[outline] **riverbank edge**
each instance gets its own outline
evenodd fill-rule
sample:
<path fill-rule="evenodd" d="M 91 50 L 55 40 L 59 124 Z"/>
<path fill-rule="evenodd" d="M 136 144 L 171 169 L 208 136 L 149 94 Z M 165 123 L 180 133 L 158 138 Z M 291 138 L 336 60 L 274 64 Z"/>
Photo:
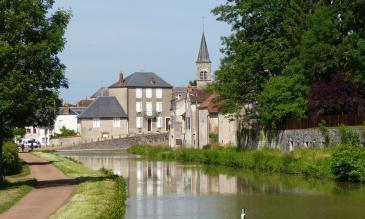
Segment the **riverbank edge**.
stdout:
<path fill-rule="evenodd" d="M 5 196 L 6 196 L 6 202 L 0 204 L 0 214 L 3 213 L 12 207 L 30 192 L 34 189 L 36 182 L 30 175 L 30 169 L 28 164 L 27 164 L 23 161 L 21 161 L 22 169 L 21 167 L 21 172 L 15 175 L 7 176 L 5 178 L 5 182 L 1 183 L 0 186 L 0 197 Z M 13 190 L 15 191 L 10 191 Z"/>
<path fill-rule="evenodd" d="M 76 160 L 69 158 L 60 156 L 56 154 L 47 152 L 33 152 L 32 154 L 50 162 L 66 175 L 75 179 L 78 183 L 77 187 L 68 202 L 49 218 L 69 218 L 70 216 L 73 218 L 124 218 L 126 209 L 127 189 L 126 183 L 123 177 L 112 174 L 112 172 L 104 169 L 97 171 L 89 169 Z"/>
<path fill-rule="evenodd" d="M 265 172 L 276 173 L 299 175 L 308 176 L 316 178 L 336 179 L 331 170 L 331 155 L 334 148 L 308 149 L 301 149 L 290 152 L 286 152 L 275 149 L 269 149 L 265 148 L 258 150 L 239 152 L 234 148 L 225 148 L 221 147 L 201 149 L 183 148 L 172 149 L 167 147 L 159 147 L 147 145 L 132 145 L 127 151 L 132 154 L 141 155 L 149 159 L 179 161 L 185 163 L 190 163 L 228 167 L 238 170 L 257 170 Z"/>

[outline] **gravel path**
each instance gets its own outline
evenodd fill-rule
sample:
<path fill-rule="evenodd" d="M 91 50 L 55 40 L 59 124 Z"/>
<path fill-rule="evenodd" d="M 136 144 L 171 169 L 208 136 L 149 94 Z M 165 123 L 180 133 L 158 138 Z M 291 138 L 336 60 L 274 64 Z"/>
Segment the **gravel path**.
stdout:
<path fill-rule="evenodd" d="M 29 164 L 31 171 L 31 176 L 37 180 L 36 188 L 34 189 L 11 208 L 7 211 L 0 215 L 0 219 L 14 218 L 40 219 L 46 218 L 49 216 L 65 204 L 70 197 L 75 188 L 75 181 L 65 175 L 50 163 L 28 153 L 20 153 L 20 157 Z"/>

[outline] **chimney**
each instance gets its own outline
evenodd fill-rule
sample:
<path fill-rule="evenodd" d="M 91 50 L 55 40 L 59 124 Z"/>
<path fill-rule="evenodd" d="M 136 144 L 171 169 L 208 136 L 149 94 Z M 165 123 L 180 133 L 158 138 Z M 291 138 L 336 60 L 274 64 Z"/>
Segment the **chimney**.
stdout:
<path fill-rule="evenodd" d="M 156 84 L 156 81 L 154 77 L 152 76 L 150 79 L 151 84 L 154 85 Z"/>
<path fill-rule="evenodd" d="M 65 102 L 63 110 L 65 115 L 68 115 L 69 113 L 69 105 L 66 103 Z"/>
<path fill-rule="evenodd" d="M 119 83 L 122 84 L 124 83 L 124 76 L 122 71 L 119 75 Z"/>

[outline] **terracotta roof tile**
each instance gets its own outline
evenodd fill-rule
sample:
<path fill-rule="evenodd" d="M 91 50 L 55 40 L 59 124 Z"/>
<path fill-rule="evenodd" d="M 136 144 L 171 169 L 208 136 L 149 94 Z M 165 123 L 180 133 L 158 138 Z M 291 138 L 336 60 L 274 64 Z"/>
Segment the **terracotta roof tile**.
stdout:
<path fill-rule="evenodd" d="M 199 109 L 208 109 L 208 112 L 211 113 L 218 113 L 219 111 L 218 106 L 215 104 L 213 102 L 214 97 L 216 97 L 216 95 L 214 94 L 209 95 L 201 104 L 200 103 Z"/>

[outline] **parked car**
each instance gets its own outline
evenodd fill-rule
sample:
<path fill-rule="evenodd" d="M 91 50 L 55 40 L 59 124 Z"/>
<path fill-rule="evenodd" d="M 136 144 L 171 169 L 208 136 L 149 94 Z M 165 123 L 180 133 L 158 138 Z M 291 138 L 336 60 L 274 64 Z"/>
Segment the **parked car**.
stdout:
<path fill-rule="evenodd" d="M 31 148 L 31 145 L 33 145 L 33 148 L 40 148 L 41 146 L 40 142 L 35 140 L 36 139 L 23 139 L 21 143 L 21 145 L 24 145 L 26 147 Z"/>

